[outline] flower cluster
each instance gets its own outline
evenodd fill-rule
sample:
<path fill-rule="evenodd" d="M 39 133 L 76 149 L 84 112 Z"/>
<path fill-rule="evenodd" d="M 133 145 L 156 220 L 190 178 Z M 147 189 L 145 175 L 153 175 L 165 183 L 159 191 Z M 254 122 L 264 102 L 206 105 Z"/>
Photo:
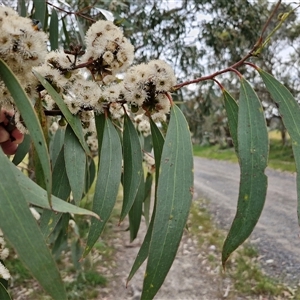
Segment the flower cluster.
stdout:
<path fill-rule="evenodd" d="M 124 78 L 124 96 L 127 102 L 131 103 L 131 106 L 136 107 L 137 111 L 141 113 L 145 111 L 149 114 L 151 114 L 153 119 L 164 120 L 164 116 L 170 111 L 170 103 L 168 98 L 166 95 L 176 83 L 176 78 L 172 69 L 167 63 L 161 60 L 154 60 L 146 64 L 141 64 L 130 68 Z"/>
<path fill-rule="evenodd" d="M 8 257 L 9 253 L 9 249 L 5 247 L 6 245 L 5 241 L 3 238 L 3 234 L 1 230 L 0 231 L 0 278 L 2 278 L 6 280 L 8 280 L 11 276 L 8 270 L 1 261 L 3 261 Z"/>
<path fill-rule="evenodd" d="M 21 17 L 11 8 L 0 6 L 0 57 L 12 70 L 19 80 L 22 86 L 29 96 L 33 98 L 37 96 L 36 89 L 38 82 L 31 72 L 31 68 L 38 65 L 44 61 L 45 56 L 47 53 L 47 46 L 48 36 L 43 32 L 38 30 L 31 19 Z M 7 88 L 0 77 L 0 106 L 10 109 L 14 106 L 14 102 Z"/>
<path fill-rule="evenodd" d="M 86 34 L 86 49 L 83 51 L 81 46 L 72 46 L 70 51 L 61 50 L 46 52 L 47 35 L 41 31 L 37 30 L 31 19 L 19 17 L 15 11 L 6 7 L 0 7 L 0 58 L 4 59 L 17 76 L 28 95 L 32 97 L 38 96 L 42 99 L 45 110 L 55 110 L 59 109 L 52 97 L 39 84 L 31 72 L 32 68 L 46 79 L 59 94 L 72 114 L 80 116 L 86 138 L 90 148 L 97 151 L 94 114 L 107 113 L 114 119 L 122 120 L 124 113 L 136 115 L 137 128 L 145 137 L 150 133 L 149 116 L 155 121 L 164 121 L 170 109 L 168 94 L 176 83 L 176 79 L 172 68 L 165 62 L 161 60 L 154 60 L 146 64 L 131 66 L 134 58 L 134 48 L 124 36 L 122 30 L 111 21 L 99 20 L 90 27 Z M 0 107 L 3 103 L 13 105 L 13 100 L 4 84 L 0 78 Z M 124 73 L 120 78 L 120 73 Z"/>
<path fill-rule="evenodd" d="M 89 68 L 94 75 L 99 75 L 102 79 L 106 73 L 113 74 L 126 70 L 132 63 L 134 56 L 134 48 L 128 40 L 123 35 L 123 31 L 110 21 L 99 20 L 90 27 L 86 34 L 86 52 L 82 59 L 84 61 L 94 61 Z"/>

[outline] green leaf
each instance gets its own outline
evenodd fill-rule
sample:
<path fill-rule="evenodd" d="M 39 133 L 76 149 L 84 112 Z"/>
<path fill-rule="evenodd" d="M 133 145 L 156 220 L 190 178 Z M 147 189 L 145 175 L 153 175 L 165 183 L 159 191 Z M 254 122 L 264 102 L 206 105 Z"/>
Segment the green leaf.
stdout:
<path fill-rule="evenodd" d="M 90 155 L 90 151 L 88 146 L 84 138 L 81 122 L 78 116 L 76 116 L 72 115 L 68 108 L 61 97 L 60 96 L 46 79 L 42 77 L 39 73 L 33 70 L 33 73 L 47 91 L 52 98 L 56 103 L 63 114 L 69 125 L 71 126 L 79 141 L 85 151 L 87 155 Z"/>
<path fill-rule="evenodd" d="M 56 132 L 52 139 L 50 143 L 50 154 L 52 165 L 53 166 L 55 165 L 56 161 L 57 158 L 63 146 L 65 138 L 65 129 L 63 129 L 59 128 Z"/>
<path fill-rule="evenodd" d="M 46 245 L 43 237 L 36 222 L 31 213 L 28 207 L 23 190 L 16 183 L 16 178 L 14 174 L 11 170 L 15 167 L 0 150 L 0 164 L 5 172 L 0 172 L 0 203 L 1 207 L 0 214 L 0 227 L 8 241 L 13 246 L 17 253 L 19 258 L 30 271 L 49 295 L 55 299 L 67 299 L 66 293 L 59 272 L 53 259 Z"/>
<path fill-rule="evenodd" d="M 64 148 L 62 148 L 55 165 L 53 171 L 53 175 L 52 179 L 53 185 L 52 191 L 53 195 L 61 199 L 66 200 L 68 199 L 70 195 L 71 189 L 68 178 L 66 168 L 66 164 L 64 154 Z M 52 211 L 44 211 L 41 217 L 40 222 L 40 228 L 44 236 L 48 237 L 54 229 L 63 214 Z"/>
<path fill-rule="evenodd" d="M 175 258 L 183 232 L 185 227 L 189 212 L 193 193 L 193 156 L 190 133 L 187 122 L 180 109 L 174 104 L 171 109 L 170 121 L 163 149 L 161 160 L 159 182 L 158 180 L 156 211 L 155 215 L 147 265 L 145 274 L 142 294 L 141 299 L 152 299 L 160 288 Z"/>
<path fill-rule="evenodd" d="M 51 47 L 51 50 L 55 50 L 58 49 L 58 30 L 59 32 L 58 25 L 58 16 L 56 11 L 53 7 L 51 14 L 51 16 L 49 28 L 49 34 L 50 34 L 49 38 Z"/>
<path fill-rule="evenodd" d="M 144 206 L 144 214 L 146 225 L 149 226 L 150 216 L 150 211 L 151 197 L 151 193 L 153 180 L 153 176 L 151 173 L 147 173 L 145 184 L 144 203 L 143 208 Z"/>
<path fill-rule="evenodd" d="M 267 176 L 264 174 L 268 159 L 268 135 L 263 108 L 256 94 L 250 85 L 245 79 L 241 79 L 241 83 L 238 118 L 238 153 L 240 165 L 240 184 L 237 211 L 229 232 L 224 244 L 222 252 L 222 262 L 223 267 L 231 253 L 249 237 L 255 226 L 261 214 L 265 202 L 267 187 Z"/>
<path fill-rule="evenodd" d="M 45 29 L 46 10 L 46 1 L 37 0 L 33 0 L 34 6 L 35 7 L 34 14 L 34 19 L 40 21 L 44 29 Z"/>
<path fill-rule="evenodd" d="M 0 281 L 0 299 L 3 300 L 11 300 L 11 298 L 7 290 Z"/>
<path fill-rule="evenodd" d="M 154 220 L 156 212 L 157 184 L 159 176 L 159 172 L 160 164 L 163 148 L 164 142 L 164 138 L 162 134 L 152 119 L 150 119 L 151 131 L 152 140 L 154 152 L 155 161 L 156 169 L 156 182 L 155 199 L 154 206 L 150 223 L 145 237 L 136 258 L 127 279 L 127 284 L 131 280 L 134 275 L 139 268 L 147 258 L 149 253 L 149 249 L 152 233 Z M 146 187 L 150 184 L 146 182 Z M 151 183 L 152 181 L 152 175 L 151 177 Z M 148 180 L 148 175 L 147 178 Z"/>
<path fill-rule="evenodd" d="M 163 146 L 164 146 L 164 138 L 161 132 L 158 128 L 154 121 L 151 119 L 150 118 L 151 133 L 152 137 L 154 154 L 155 160 L 155 167 L 157 171 L 156 174 L 156 187 L 158 183 L 159 174 L 158 170 L 160 169 L 161 158 Z"/>
<path fill-rule="evenodd" d="M 92 220 L 86 247 L 83 256 L 84 257 L 88 254 L 92 247 L 99 237 L 102 232 L 115 204 L 117 195 L 119 190 L 122 168 L 122 150 L 119 136 L 110 119 L 106 117 L 105 122 L 101 150 L 98 174 L 93 202 L 93 212 L 97 213 L 101 217 L 101 221 L 96 220 Z M 97 118 L 104 118 L 104 115 L 94 117 Z M 95 122 L 100 124 L 99 120 Z M 96 128 L 100 130 L 102 128 Z"/>
<path fill-rule="evenodd" d="M 133 204 L 129 212 L 129 220 L 130 240 L 131 242 L 136 238 L 139 230 L 141 221 L 142 213 L 143 203 L 145 196 L 145 183 L 143 177 L 141 179 L 140 185 Z"/>
<path fill-rule="evenodd" d="M 64 44 L 66 49 L 67 48 L 69 47 L 70 43 L 69 30 L 68 32 L 65 19 L 64 17 L 60 20 L 62 20 L 62 26 L 63 24 L 62 28 L 64 33 L 65 39 Z"/>
<path fill-rule="evenodd" d="M 68 125 L 66 129 L 65 138 L 64 149 L 64 153 L 66 169 L 67 174 L 75 203 L 78 205 L 82 197 L 84 190 L 85 186 L 86 166 L 86 155 L 77 138 L 70 126 Z"/>
<path fill-rule="evenodd" d="M 84 195 L 86 195 L 91 187 L 95 178 L 96 174 L 96 167 L 94 159 L 93 159 L 90 157 L 88 157 L 86 163 L 86 167 L 87 171 L 85 180 L 85 184 Z"/>
<path fill-rule="evenodd" d="M 11 169 L 15 177 L 16 182 L 18 186 L 22 189 L 24 196 L 29 203 L 42 208 L 51 209 L 51 208 L 47 200 L 47 195 L 45 190 L 40 187 L 34 182 L 26 176 L 11 163 Z M 81 208 L 71 204 L 56 197 L 52 195 L 52 207 L 53 211 L 65 213 L 67 212 L 80 215 L 86 215 L 95 217 L 99 219 L 98 215 L 86 209 Z"/>
<path fill-rule="evenodd" d="M 143 161 L 141 148 L 139 139 L 138 134 L 129 116 L 125 114 L 124 121 L 123 144 L 124 170 L 124 179 L 123 183 L 124 195 L 123 204 L 120 218 L 120 222 L 122 222 L 127 214 L 128 214 L 134 202 L 136 195 L 138 191 L 141 179 L 143 175 L 143 170 L 142 161 Z"/>
<path fill-rule="evenodd" d="M 230 132 L 233 142 L 236 153 L 238 154 L 238 138 L 237 133 L 238 129 L 238 105 L 235 99 L 225 90 L 223 90 L 224 102 L 225 109 L 227 114 L 229 128 Z"/>
<path fill-rule="evenodd" d="M 154 219 L 155 213 L 155 207 L 154 209 L 150 223 L 146 234 L 133 265 L 127 279 L 127 285 L 128 283 L 132 278 L 136 272 L 147 258 L 149 253 L 149 250 L 151 239 L 153 228 Z"/>
<path fill-rule="evenodd" d="M 22 162 L 26 155 L 29 151 L 31 143 L 31 140 L 30 135 L 26 134 L 25 133 L 23 142 L 19 145 L 12 161 L 15 165 L 17 165 L 21 162 Z"/>
<path fill-rule="evenodd" d="M 27 12 L 25 0 L 19 0 L 18 3 L 18 14 L 23 17 L 26 17 L 27 16 Z"/>
<path fill-rule="evenodd" d="M 271 96 L 277 105 L 280 114 L 282 118 L 283 123 L 289 134 L 292 140 L 292 144 L 295 161 L 296 165 L 297 173 L 297 187 L 298 209 L 297 207 L 298 215 L 298 222 L 300 225 L 300 151 L 299 153 L 300 145 L 300 127 L 299 123 L 300 117 L 300 109 L 299 104 L 288 89 L 271 75 L 260 69 L 259 70 L 260 76 L 261 76 Z"/>
<path fill-rule="evenodd" d="M 20 112 L 28 130 L 29 130 L 30 134 L 32 140 L 39 158 L 43 172 L 45 183 L 46 188 L 50 205 L 51 205 L 51 190 L 52 186 L 50 160 L 48 152 L 47 145 L 45 138 L 43 134 L 43 131 L 33 107 L 31 101 L 26 94 L 22 88 L 18 80 L 5 63 L 0 58 L 0 78 L 2 79 L 9 90 L 14 100 L 17 107 Z"/>

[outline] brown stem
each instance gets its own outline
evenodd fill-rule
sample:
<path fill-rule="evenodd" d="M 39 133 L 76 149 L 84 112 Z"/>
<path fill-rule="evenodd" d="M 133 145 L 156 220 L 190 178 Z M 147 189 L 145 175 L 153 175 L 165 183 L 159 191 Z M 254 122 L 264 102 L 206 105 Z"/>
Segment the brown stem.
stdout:
<path fill-rule="evenodd" d="M 211 79 L 216 83 L 218 83 L 216 84 L 218 85 L 223 92 L 224 88 L 222 84 L 217 80 L 215 78 Z"/>
<path fill-rule="evenodd" d="M 165 94 L 167 97 L 172 107 L 174 104 L 172 97 L 170 93 L 165 93 Z"/>

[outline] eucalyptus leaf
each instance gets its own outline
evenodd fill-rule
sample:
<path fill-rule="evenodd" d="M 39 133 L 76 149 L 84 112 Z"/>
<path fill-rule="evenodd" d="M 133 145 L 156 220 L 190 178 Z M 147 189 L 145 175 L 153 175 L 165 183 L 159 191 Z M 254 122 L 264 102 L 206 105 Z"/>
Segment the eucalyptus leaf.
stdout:
<path fill-rule="evenodd" d="M 238 144 L 238 153 L 241 172 L 240 173 L 240 184 L 237 211 L 230 229 L 223 246 L 222 253 L 222 263 L 223 267 L 231 253 L 249 237 L 258 221 L 262 211 L 265 202 L 267 187 L 267 178 L 264 172 L 267 165 L 268 157 L 268 136 L 264 112 L 261 104 L 255 92 L 251 86 L 246 80 L 242 78 L 241 83 L 239 104 L 238 117 L 238 130 L 237 134 Z"/>
<path fill-rule="evenodd" d="M 72 192 L 75 203 L 78 205 L 81 199 L 84 192 L 85 185 L 86 169 L 86 155 L 78 140 L 77 136 L 74 133 L 69 124 L 66 129 L 64 147 L 64 154 L 65 166 L 68 180 L 71 187 Z"/>
<path fill-rule="evenodd" d="M 0 165 L 6 172 L 0 172 L 0 203 L 1 207 L 0 214 L 0 227 L 3 232 L 5 237 L 14 248 L 20 259 L 49 295 L 55 299 L 67 299 L 63 283 L 54 260 L 51 255 L 37 224 L 29 209 L 28 204 L 26 201 L 24 192 L 18 184 L 16 184 L 17 180 L 16 176 L 11 170 L 15 167 L 0 150 Z"/>
<path fill-rule="evenodd" d="M 172 264 L 175 258 L 188 216 L 190 208 L 193 192 L 193 156 L 190 133 L 187 122 L 181 111 L 174 103 L 171 109 L 170 122 L 168 128 L 162 153 L 157 191 L 157 200 L 151 240 L 141 299 L 152 299 L 156 294 L 163 283 Z"/>
<path fill-rule="evenodd" d="M 129 212 L 129 220 L 130 240 L 131 242 L 136 238 L 140 227 L 141 220 L 143 207 L 143 203 L 145 196 L 145 184 L 144 179 L 142 176 L 141 181 L 134 202 Z"/>
<path fill-rule="evenodd" d="M 46 1 L 37 0 L 33 0 L 34 6 L 34 19 L 38 20 L 42 25 L 45 30 L 46 22 L 46 12 L 47 10 Z"/>
<path fill-rule="evenodd" d="M 11 298 L 7 290 L 0 281 L 0 299 L 3 300 L 11 300 Z"/>
<path fill-rule="evenodd" d="M 43 132 L 41 125 L 38 119 L 31 102 L 24 90 L 22 88 L 18 80 L 9 68 L 1 58 L 0 60 L 0 78 L 2 79 L 9 90 L 14 100 L 17 107 L 20 112 L 28 130 L 29 130 L 32 141 L 34 145 L 39 158 L 42 170 L 50 206 L 51 206 L 51 191 L 52 187 L 51 172 L 50 160 L 48 152 L 47 145 Z"/>
<path fill-rule="evenodd" d="M 267 89 L 270 93 L 277 106 L 282 119 L 282 121 L 290 136 L 292 141 L 293 151 L 294 156 L 296 165 L 297 173 L 297 190 L 298 206 L 297 210 L 298 214 L 298 222 L 300 225 L 300 151 L 299 153 L 300 145 L 300 128 L 299 124 L 300 116 L 300 109 L 299 104 L 288 89 L 276 79 L 271 75 L 264 71 L 259 69 L 260 76 L 261 76 L 265 84 Z"/>
<path fill-rule="evenodd" d="M 17 165 L 22 162 L 25 157 L 29 151 L 31 143 L 31 140 L 30 135 L 26 134 L 25 133 L 23 142 L 19 145 L 18 144 L 17 152 L 16 152 L 12 161 L 15 165 Z"/>
<path fill-rule="evenodd" d="M 50 36 L 49 37 L 51 48 L 51 50 L 55 50 L 58 49 L 58 33 L 59 29 L 58 22 L 58 16 L 56 10 L 53 8 L 51 12 L 51 17 L 50 21 L 49 32 Z"/>
<path fill-rule="evenodd" d="M 93 212 L 97 213 L 101 217 L 101 221 L 96 220 L 92 220 L 91 226 L 89 232 L 86 247 L 83 254 L 83 258 L 87 255 L 101 234 L 115 204 L 119 189 L 122 169 L 122 151 L 119 136 L 110 119 L 102 116 L 96 116 L 96 119 L 105 119 L 104 124 L 101 120 L 96 120 L 96 124 L 103 124 L 104 128 L 97 126 L 98 131 L 103 131 L 102 138 L 102 144 L 98 146 L 101 148 L 100 153 L 100 157 L 98 173 L 93 201 Z"/>
<path fill-rule="evenodd" d="M 34 182 L 19 170 L 11 163 L 11 169 L 15 177 L 15 181 L 22 190 L 23 194 L 27 201 L 29 203 L 36 206 L 47 209 L 51 209 L 51 208 L 47 200 L 47 194 L 45 190 L 40 187 Z M 85 215 L 92 216 L 99 219 L 98 215 L 86 209 L 78 207 L 60 199 L 58 197 L 52 196 L 52 207 L 53 211 L 65 213 L 71 213 L 81 215 Z"/>
<path fill-rule="evenodd" d="M 152 119 L 150 119 L 151 131 L 152 142 L 154 151 L 155 162 L 156 168 L 156 178 L 155 193 L 155 197 L 154 206 L 150 223 L 146 234 L 133 265 L 127 279 L 127 284 L 132 278 L 136 272 L 147 258 L 148 257 L 150 244 L 152 233 L 154 220 L 156 212 L 157 186 L 159 175 L 160 162 L 164 144 L 164 138 L 162 134 Z M 146 194 L 147 192 L 147 187 L 149 188 L 149 180 L 147 175 L 146 186 Z M 151 177 L 151 183 L 152 181 L 152 175 Z"/>
<path fill-rule="evenodd" d="M 223 90 L 224 104 L 227 115 L 229 128 L 234 147 L 237 154 L 238 154 L 238 139 L 237 135 L 238 127 L 238 105 L 235 99 L 225 90 Z"/>
<path fill-rule="evenodd" d="M 125 217 L 129 212 L 133 204 L 138 191 L 141 179 L 143 175 L 143 169 L 142 162 L 143 160 L 141 147 L 139 139 L 138 134 L 129 116 L 125 114 L 124 121 L 123 144 L 124 173 L 123 180 L 124 197 L 122 209 L 120 218 L 120 222 L 124 220 Z"/>

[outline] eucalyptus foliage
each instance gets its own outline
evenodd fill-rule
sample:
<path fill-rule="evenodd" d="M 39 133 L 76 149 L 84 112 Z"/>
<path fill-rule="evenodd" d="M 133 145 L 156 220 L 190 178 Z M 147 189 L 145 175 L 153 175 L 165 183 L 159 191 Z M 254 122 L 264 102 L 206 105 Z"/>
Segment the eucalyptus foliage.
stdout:
<path fill-rule="evenodd" d="M 251 84 L 236 68 L 246 65 L 248 59 L 265 48 L 262 37 L 244 57 L 232 66 L 207 76 L 177 84 L 171 65 L 159 60 L 133 66 L 133 47 L 114 22 L 102 20 L 96 22 L 84 33 L 81 21 L 92 21 L 83 14 L 72 15 L 71 7 L 66 10 L 42 1 L 32 1 L 33 8 L 20 0 L 20 9 L 25 25 L 11 34 L 7 30 L 7 40 L 12 42 L 12 47 L 0 48 L 0 101 L 2 108 L 16 110 L 14 125 L 26 133 L 26 139 L 19 147 L 12 160 L 0 150 L 0 227 L 4 237 L 13 247 L 24 264 L 48 294 L 54 299 L 67 299 L 65 288 L 54 258 L 60 255 L 60 246 L 67 241 L 66 233 L 74 214 L 90 218 L 90 228 L 82 249 L 78 250 L 80 258 L 86 257 L 93 249 L 113 211 L 119 190 L 123 190 L 122 208 L 119 214 L 119 222 L 129 221 L 130 240 L 135 240 L 143 217 L 148 225 L 147 232 L 128 277 L 129 282 L 144 261 L 147 261 L 141 299 L 153 299 L 163 283 L 174 260 L 185 228 L 193 195 L 193 164 L 191 136 L 185 116 L 172 99 L 172 94 L 184 86 L 208 80 L 214 80 L 222 90 L 230 131 L 241 168 L 240 186 L 236 215 L 223 246 L 222 261 L 224 267 L 229 257 L 251 234 L 261 214 L 265 200 L 267 187 L 268 135 L 262 104 Z M 297 169 L 300 164 L 299 150 L 300 140 L 300 107 L 288 89 L 270 74 L 251 63 L 277 106 L 292 140 Z M 42 28 L 49 33 L 48 49 L 55 50 L 63 43 L 66 49 L 48 53 L 42 59 L 26 39 L 37 34 L 43 40 Z M 238 75 L 240 92 L 238 101 L 214 78 L 232 70 Z M 0 299 L 10 299 L 7 276 L 0 272 Z M 2 7 L 0 29 L 3 34 L 7 17 L 18 18 L 14 11 Z M 0 271 L 5 269 L 4 240 L 0 237 Z M 94 181 L 95 189 L 90 207 L 84 207 L 86 197 Z M 27 65 L 29 74 L 11 62 L 18 61 L 19 53 Z M 68 41 L 76 36 L 86 45 L 69 45 Z M 40 23 L 28 19 L 26 8 L 32 8 L 33 15 Z M 35 208 L 41 215 L 39 221 L 35 220 L 30 208 Z M 101 9 L 102 17 L 111 17 L 111 12 Z M 298 175 L 297 188 L 300 196 L 300 180 Z M 154 183 L 154 194 L 150 196 L 152 183 Z M 29 172 L 22 170 L 25 163 Z M 118 25 L 123 25 L 119 18 Z"/>

